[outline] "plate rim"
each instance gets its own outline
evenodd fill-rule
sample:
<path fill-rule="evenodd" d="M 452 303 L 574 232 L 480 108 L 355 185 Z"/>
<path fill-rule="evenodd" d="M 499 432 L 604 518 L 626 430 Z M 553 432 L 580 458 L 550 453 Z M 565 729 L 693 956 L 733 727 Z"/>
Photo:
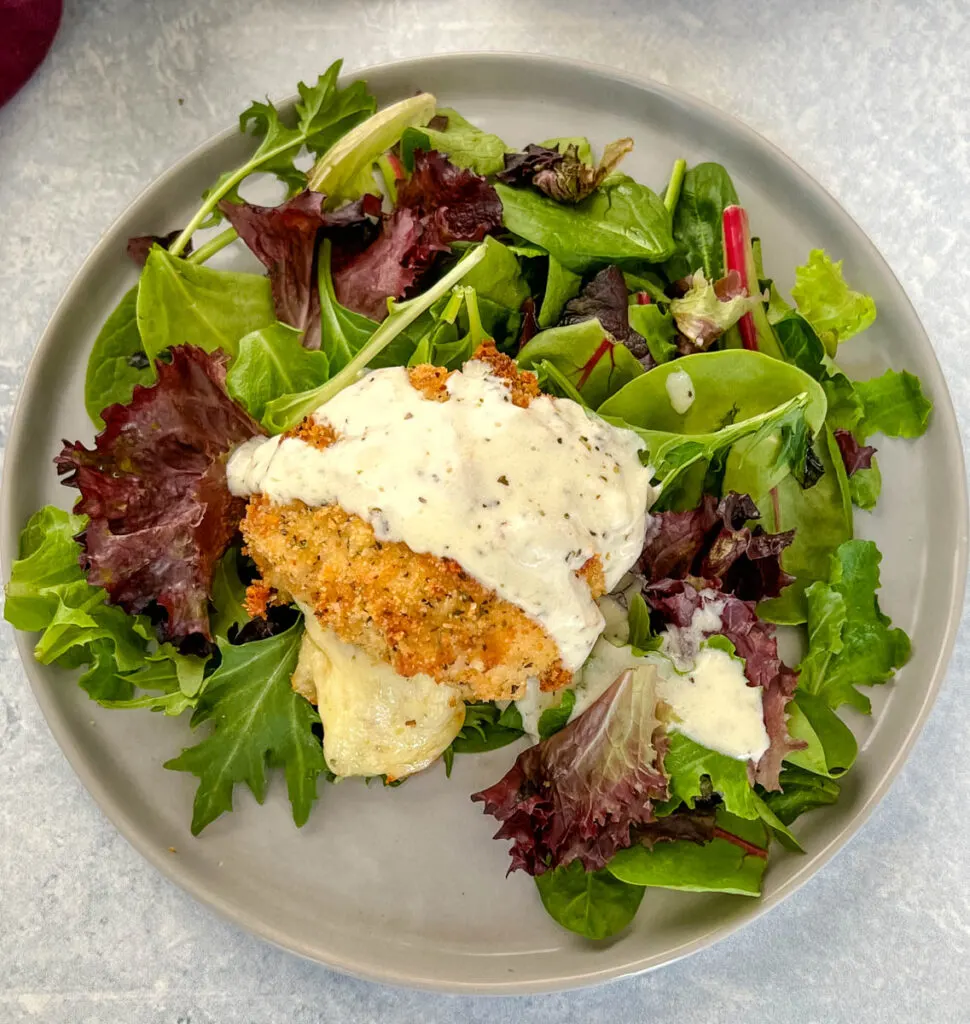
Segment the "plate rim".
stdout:
<path fill-rule="evenodd" d="M 950 589 L 944 635 L 918 709 L 901 743 L 875 787 L 844 827 L 771 894 L 760 898 L 726 923 L 720 923 L 673 950 L 605 967 L 532 981 L 445 981 L 395 970 L 391 963 L 378 970 L 329 950 L 324 960 L 319 944 L 315 950 L 251 915 L 244 907 L 215 895 L 172 858 L 142 838 L 123 807 L 113 799 L 97 773 L 86 769 L 83 756 L 59 718 L 58 701 L 42 677 L 41 667 L 33 657 L 33 635 L 14 630 L 16 644 L 30 687 L 52 735 L 84 787 L 125 840 L 163 876 L 227 920 L 279 948 L 352 977 L 388 985 L 443 993 L 493 995 L 533 994 L 585 987 L 639 974 L 673 963 L 734 933 L 782 902 L 834 857 L 858 833 L 895 780 L 924 727 L 949 667 L 960 625 L 968 565 L 968 495 L 965 454 L 955 408 L 936 351 L 911 300 L 889 263 L 857 222 L 829 192 L 781 148 L 734 115 L 687 92 L 654 79 L 579 59 L 524 51 L 490 50 L 445 52 L 377 63 L 340 74 L 342 84 L 391 70 L 403 71 L 433 64 L 531 62 L 633 87 L 648 96 L 659 96 L 691 108 L 727 127 L 735 138 L 769 154 L 782 165 L 799 187 L 813 196 L 867 252 L 889 278 L 920 328 L 912 346 L 925 349 L 935 370 L 933 415 L 945 434 L 954 440 L 959 471 L 954 493 L 960 511 L 953 585 Z M 79 266 L 54 309 L 26 365 L 12 413 L 0 486 L 0 572 L 5 580 L 9 571 L 8 538 L 17 537 L 23 524 L 14 523 L 10 497 L 14 484 L 9 453 L 22 447 L 26 421 L 24 411 L 37 388 L 38 368 L 49 356 L 57 325 L 65 320 L 88 268 L 109 250 L 113 229 L 137 209 L 149 193 L 159 189 L 215 146 L 239 135 L 237 127 L 227 127 L 202 141 L 151 181 L 120 211 Z M 289 93 L 277 106 L 287 110 L 299 97 Z M 10 562 L 16 556 L 16 544 L 9 544 Z"/>

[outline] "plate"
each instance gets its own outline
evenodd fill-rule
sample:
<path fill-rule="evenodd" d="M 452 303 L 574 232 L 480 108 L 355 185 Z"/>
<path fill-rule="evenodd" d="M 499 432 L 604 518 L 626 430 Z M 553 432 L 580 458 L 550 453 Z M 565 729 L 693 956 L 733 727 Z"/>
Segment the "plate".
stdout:
<path fill-rule="evenodd" d="M 884 491 L 877 514 L 856 516 L 859 533 L 877 541 L 884 553 L 882 606 L 913 638 L 914 655 L 894 684 L 875 689 L 873 720 L 852 720 L 863 749 L 837 806 L 799 819 L 796 830 L 809 854 L 800 857 L 776 850 L 761 899 L 650 890 L 631 929 L 611 942 L 595 945 L 561 930 L 542 910 L 531 879 L 519 873 L 506 879 L 507 844 L 490 839 L 497 824 L 467 797 L 500 777 L 511 762 L 510 748 L 478 757 L 458 757 L 450 781 L 439 767 L 394 790 L 353 781 L 325 788 L 307 827 L 293 827 L 281 777 L 274 779 L 264 807 L 237 786 L 235 812 L 218 820 L 197 840 L 189 835 L 194 779 L 161 768 L 189 739 L 188 721 L 101 710 L 75 686 L 69 673 L 33 661 L 31 637 L 17 636 L 26 671 L 52 731 L 85 785 L 120 831 L 159 870 L 220 913 L 276 944 L 342 971 L 378 981 L 457 992 L 532 992 L 586 985 L 658 966 L 705 947 L 770 909 L 815 873 L 862 824 L 903 763 L 936 695 L 953 645 L 966 575 L 967 505 L 963 459 L 953 409 L 932 348 L 899 283 L 861 230 L 818 185 L 761 137 L 726 115 L 658 84 L 573 62 L 521 55 L 473 54 L 413 60 L 361 71 L 382 105 L 426 89 L 475 123 L 516 145 L 554 136 L 589 135 L 595 146 L 629 134 L 637 145 L 624 169 L 654 187 L 662 186 L 675 157 L 726 164 L 764 246 L 766 264 L 786 291 L 796 267 L 816 245 L 844 260 L 852 283 L 875 296 L 880 315 L 874 327 L 844 347 L 840 362 L 852 375 L 868 377 L 890 366 L 918 373 L 937 406 L 925 440 L 880 444 Z M 63 438 L 90 440 L 93 431 L 82 406 L 85 363 L 99 326 L 137 275 L 124 253 L 128 236 L 169 230 L 186 222 L 204 188 L 251 152 L 252 143 L 231 129 L 196 150 L 147 189 L 111 228 L 80 270 L 39 343 L 19 399 L 4 468 L 0 543 L 5 576 L 14 557 L 19 529 L 34 510 L 49 501 L 68 508 L 72 495 L 56 482 L 51 462 Z"/>

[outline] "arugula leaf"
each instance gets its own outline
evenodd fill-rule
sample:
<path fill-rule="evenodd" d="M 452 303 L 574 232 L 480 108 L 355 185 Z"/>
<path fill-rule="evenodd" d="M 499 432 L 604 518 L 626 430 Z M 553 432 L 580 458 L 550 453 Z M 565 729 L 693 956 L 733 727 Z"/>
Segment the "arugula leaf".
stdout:
<path fill-rule="evenodd" d="M 781 772 L 780 781 L 783 789 L 766 795 L 766 803 L 782 822 L 789 825 L 802 814 L 816 808 L 835 804 L 840 794 L 840 786 L 829 778 L 804 771 L 798 768 L 787 768 Z"/>
<path fill-rule="evenodd" d="M 176 256 L 182 253 L 196 230 L 216 223 L 222 218 L 217 208 L 222 198 L 238 201 L 238 187 L 243 180 L 257 171 L 275 174 L 286 185 L 289 195 L 299 191 L 306 185 L 306 176 L 295 167 L 294 160 L 304 143 L 316 156 L 324 153 L 341 134 L 375 111 L 376 103 L 363 82 L 354 83 L 345 90 L 338 89 L 336 83 L 343 62 L 338 60 L 311 87 L 299 82 L 300 101 L 296 104 L 297 122 L 295 126 L 285 123 L 272 103 L 255 102 L 239 116 L 240 132 L 250 131 L 263 139 L 253 156 L 241 166 L 222 175 L 205 194 L 203 204 L 168 250 Z"/>
<path fill-rule="evenodd" d="M 465 707 L 465 719 L 461 730 L 442 755 L 447 778 L 451 776 L 455 753 L 468 754 L 481 753 L 503 747 L 518 740 L 524 733 L 521 716 L 513 702 L 501 712 L 494 702 L 480 703 L 467 703 Z"/>
<path fill-rule="evenodd" d="M 221 664 L 208 680 L 192 718 L 192 728 L 209 721 L 214 727 L 204 739 L 164 764 L 167 769 L 192 773 L 200 779 L 194 803 L 191 831 L 195 836 L 224 812 L 233 810 L 233 786 L 244 781 L 260 804 L 265 799 L 267 784 L 266 767 L 284 767 L 294 823 L 303 826 L 317 797 L 317 777 L 327 771 L 321 743 L 311 728 L 321 720 L 312 705 L 292 690 L 290 679 L 297 662 L 304 628 L 300 620 L 284 633 L 236 647 L 220 639 Z"/>
<path fill-rule="evenodd" d="M 568 722 L 576 702 L 575 691 L 566 688 L 563 693 L 559 704 L 544 710 L 540 716 L 538 723 L 538 734 L 541 741 L 545 739 L 562 729 Z"/>
<path fill-rule="evenodd" d="M 842 275 L 842 261 L 833 262 L 822 249 L 815 249 L 810 252 L 808 262 L 796 269 L 796 281 L 791 293 L 800 313 L 805 317 L 817 332 L 830 356 L 834 356 L 839 344 L 869 327 L 876 317 L 875 303 L 871 297 L 849 288 Z"/>
<path fill-rule="evenodd" d="M 97 337 L 88 360 L 85 381 L 85 408 L 93 423 L 100 429 L 105 425 L 100 412 L 110 405 L 130 402 L 135 385 L 148 386 L 155 380 L 155 370 L 144 350 L 136 319 L 137 285 L 126 293 L 119 304 L 106 320 Z"/>
<path fill-rule="evenodd" d="M 677 341 L 678 333 L 674 320 L 669 310 L 662 310 L 655 302 L 645 305 L 634 304 L 630 306 L 628 313 L 630 327 L 644 338 L 651 356 L 657 365 L 668 362 L 678 355 Z"/>
<path fill-rule="evenodd" d="M 608 867 L 609 872 L 622 881 L 635 885 L 699 892 L 712 891 L 754 896 L 760 895 L 762 878 L 767 864 L 767 833 L 760 821 L 753 822 L 728 814 L 719 808 L 716 821 L 722 835 L 703 845 L 685 840 L 657 842 L 651 850 L 640 844 L 617 852 Z M 723 834 L 729 834 L 755 850 L 763 850 L 762 855 L 749 852 L 743 845 L 724 838 Z"/>
<path fill-rule="evenodd" d="M 914 438 L 920 436 L 925 432 L 933 405 L 922 393 L 919 378 L 905 371 L 899 372 L 887 370 L 882 376 L 865 381 L 855 381 L 855 392 L 862 404 L 863 414 L 856 431 L 864 442 L 871 434 L 880 433 L 893 437 Z"/>
<path fill-rule="evenodd" d="M 238 629 L 251 619 L 245 607 L 246 587 L 239 575 L 239 550 L 231 546 L 217 564 L 213 579 L 210 620 L 213 637 L 228 641 L 229 630 L 234 627 Z"/>
<path fill-rule="evenodd" d="M 878 463 L 873 457 L 870 468 L 857 470 L 848 480 L 848 487 L 852 502 L 856 507 L 870 512 L 876 505 L 881 492 L 882 478 Z"/>
<path fill-rule="evenodd" d="M 608 938 L 618 933 L 632 921 L 643 898 L 644 890 L 641 886 L 627 884 L 605 869 L 588 873 L 577 859 L 567 865 L 541 874 L 534 879 L 543 905 L 552 918 L 563 927 L 587 938 L 599 940 Z"/>
<path fill-rule="evenodd" d="M 718 280 L 724 276 L 723 236 L 722 219 L 724 208 L 740 203 L 730 175 L 720 164 L 710 162 L 700 164 L 687 170 L 684 176 L 680 196 L 673 217 L 673 235 L 678 250 L 667 260 L 665 271 L 672 282 L 701 270 L 708 279 Z"/>
<path fill-rule="evenodd" d="M 189 263 L 172 255 L 161 247 L 153 246 L 139 282 L 136 304 L 138 328 L 146 354 L 154 361 L 168 347 L 187 343 L 199 347 L 208 353 L 220 348 L 233 356 L 237 353 L 239 339 L 251 332 L 272 324 L 276 321 L 269 280 L 261 275 L 216 270 Z"/>
<path fill-rule="evenodd" d="M 643 367 L 624 345 L 611 341 L 598 320 L 594 319 L 538 332 L 523 348 L 516 359 L 522 369 L 533 369 L 541 362 L 549 362 L 560 372 L 582 397 L 584 403 L 594 409 L 619 392 L 629 383 L 643 374 Z"/>
<path fill-rule="evenodd" d="M 302 332 L 280 322 L 242 336 L 239 342 L 237 355 L 228 371 L 226 379 L 227 390 L 231 397 L 242 404 L 255 419 L 261 419 L 268 403 L 275 398 L 308 390 L 325 382 L 329 376 L 328 357 L 321 351 L 310 351 L 302 346 Z"/>
<path fill-rule="evenodd" d="M 909 658 L 910 640 L 902 629 L 890 628 L 890 620 L 880 610 L 876 596 L 880 584 L 879 571 L 881 555 L 873 541 L 853 540 L 841 544 L 831 559 L 828 581 L 815 582 L 806 593 L 808 604 L 809 649 L 800 666 L 800 688 L 819 697 L 834 710 L 846 703 L 865 713 L 871 712 L 871 702 L 856 687 L 887 682 Z"/>
<path fill-rule="evenodd" d="M 318 160 L 307 177 L 307 185 L 311 190 L 324 193 L 328 198 L 328 206 L 332 207 L 344 199 L 352 199 L 375 187 L 371 172 L 372 166 L 381 155 L 395 145 L 408 127 L 424 124 L 434 116 L 435 98 L 426 92 L 381 109 L 347 133 Z"/>
<path fill-rule="evenodd" d="M 413 167 L 413 153 L 416 148 L 426 151 L 436 150 L 447 155 L 452 163 L 460 167 L 468 168 L 481 175 L 488 176 L 502 169 L 507 146 L 498 136 L 483 131 L 466 120 L 450 107 L 438 108 L 435 118 L 422 127 L 408 127 L 401 138 L 401 159 L 409 172 Z"/>
<path fill-rule="evenodd" d="M 674 252 L 669 214 L 658 196 L 646 187 L 625 176 L 618 175 L 586 199 L 574 205 L 565 205 L 530 190 L 513 188 L 500 183 L 495 186 L 503 205 L 503 222 L 508 229 L 546 250 L 566 268 L 580 274 L 598 265 L 633 260 L 661 261 Z"/>
<path fill-rule="evenodd" d="M 546 283 L 538 318 L 539 327 L 545 329 L 554 326 L 561 316 L 566 304 L 579 293 L 582 283 L 582 276 L 566 269 L 554 256 L 549 255 Z"/>
<path fill-rule="evenodd" d="M 485 255 L 485 247 L 479 246 L 466 254 L 460 262 L 424 293 L 406 302 L 394 304 L 392 313 L 381 323 L 367 342 L 353 357 L 323 385 L 296 395 L 276 399 L 269 403 L 264 414 L 265 425 L 272 432 L 281 432 L 293 426 L 357 379 L 359 374 L 365 367 L 374 365 L 378 356 L 415 321 L 440 298 L 448 293 Z"/>

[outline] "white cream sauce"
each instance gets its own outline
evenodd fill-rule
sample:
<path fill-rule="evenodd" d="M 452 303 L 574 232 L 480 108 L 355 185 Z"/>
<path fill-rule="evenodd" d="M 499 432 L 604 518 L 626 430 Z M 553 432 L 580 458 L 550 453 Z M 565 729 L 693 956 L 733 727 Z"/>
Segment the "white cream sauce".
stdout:
<path fill-rule="evenodd" d="M 648 509 L 658 494 L 650 485 L 651 471 L 639 462 L 643 443 L 634 432 L 609 425 L 570 400 L 540 396 L 524 409 L 512 404 L 508 388 L 482 361 L 471 361 L 448 379 L 449 401 L 431 402 L 411 386 L 405 367 L 374 370 L 315 412 L 314 419 L 331 424 L 340 439 L 323 451 L 294 438 L 253 439 L 235 451 L 228 464 L 229 487 L 234 495 L 266 494 L 276 504 L 299 499 L 309 505 L 337 504 L 371 523 L 378 539 L 402 541 L 415 551 L 454 559 L 470 574 L 544 626 L 556 642 L 567 670 L 581 667 L 605 624 L 584 580 L 574 575 L 593 554 L 601 557 L 608 590 L 613 588 L 641 553 Z"/>
<path fill-rule="evenodd" d="M 667 376 L 665 383 L 667 393 L 674 411 L 680 415 L 685 415 L 694 402 L 695 395 L 692 380 L 688 373 L 682 370 L 676 370 Z"/>

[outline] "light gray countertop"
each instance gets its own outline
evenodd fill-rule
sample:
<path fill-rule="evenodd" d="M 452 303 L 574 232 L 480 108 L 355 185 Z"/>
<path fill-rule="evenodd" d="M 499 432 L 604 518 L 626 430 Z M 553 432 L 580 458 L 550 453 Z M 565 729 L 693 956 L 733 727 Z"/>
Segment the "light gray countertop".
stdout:
<path fill-rule="evenodd" d="M 735 114 L 784 149 L 838 198 L 884 253 L 917 307 L 946 372 L 964 432 L 970 424 L 970 274 L 970 14 L 963 0 L 785 3 L 619 0 L 281 0 L 269 4 L 246 0 L 73 0 L 48 62 L 0 115 L 0 430 L 4 438 L 26 363 L 60 296 L 99 236 L 136 194 L 171 163 L 235 118 L 253 96 L 284 96 L 342 54 L 349 68 L 425 53 L 479 48 L 543 51 L 608 64 L 669 83 Z M 393 990 L 342 977 L 270 947 L 217 918 L 155 872 L 126 844 L 83 789 L 46 729 L 4 624 L 0 657 L 0 1021 L 211 1024 L 336 1022 L 617 1020 L 823 1024 L 896 1021 L 970 1021 L 970 720 L 961 686 L 970 665 L 970 637 L 964 629 L 943 693 L 907 766 L 873 817 L 835 861 L 772 913 L 706 952 L 650 975 L 585 992 L 514 1000 L 457 999 Z"/>

